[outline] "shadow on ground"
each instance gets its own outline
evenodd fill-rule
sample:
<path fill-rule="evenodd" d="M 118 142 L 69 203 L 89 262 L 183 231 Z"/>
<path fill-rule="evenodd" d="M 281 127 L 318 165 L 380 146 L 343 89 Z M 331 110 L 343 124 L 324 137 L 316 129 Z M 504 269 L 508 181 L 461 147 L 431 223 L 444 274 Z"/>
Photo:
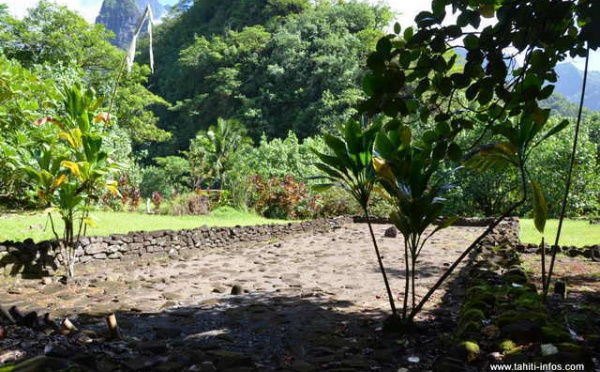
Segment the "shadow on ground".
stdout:
<path fill-rule="evenodd" d="M 448 309 L 439 310 L 440 317 L 432 315 L 419 322 L 417 335 L 383 334 L 380 327 L 388 314 L 378 311 L 351 312 L 354 304 L 325 297 L 321 292 L 292 296 L 277 293 L 230 296 L 208 300 L 197 306 L 167 309 L 158 313 L 144 313 L 133 310 L 115 313 L 123 335 L 123 341 L 109 341 L 100 339 L 106 330 L 104 319 L 106 314 L 78 314 L 70 318 L 81 331 L 68 337 L 45 334 L 20 327 L 9 328 L 9 338 L 21 343 L 29 341 L 37 343 L 27 356 L 45 355 L 28 360 L 13 371 L 57 370 L 74 364 L 82 370 L 91 371 L 342 371 L 396 371 L 403 366 L 410 365 L 421 370 L 428 369 L 436 356 L 445 333 L 452 331 L 453 325 Z M 411 356 L 420 358 L 418 363 L 411 363 L 406 360 Z M 8 349 L 5 341 L 1 350 Z"/>

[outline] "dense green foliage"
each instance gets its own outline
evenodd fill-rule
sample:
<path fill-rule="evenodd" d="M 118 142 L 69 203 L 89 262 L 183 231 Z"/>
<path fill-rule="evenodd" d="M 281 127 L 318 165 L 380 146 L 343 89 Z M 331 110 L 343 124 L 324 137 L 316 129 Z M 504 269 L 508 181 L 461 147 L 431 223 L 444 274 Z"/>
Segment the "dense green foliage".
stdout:
<path fill-rule="evenodd" d="M 106 189 L 117 194 L 116 181 L 108 179 L 111 174 L 116 174 L 120 169 L 119 165 L 110 159 L 103 142 L 104 126 L 110 125 L 110 116 L 106 113 L 97 113 L 102 101 L 95 96 L 94 90 L 86 90 L 77 85 L 61 88 L 62 108 L 64 112 L 58 117 L 43 117 L 34 122 L 35 127 L 48 127 L 41 131 L 41 136 L 17 149 L 20 155 L 14 158 L 15 167 L 25 172 L 29 190 L 46 205 L 56 210 L 64 225 L 61 238 L 55 228 L 51 214 L 52 229 L 60 244 L 63 263 L 70 278 L 74 274 L 75 253 L 79 238 L 84 232 L 93 203 L 97 202 Z"/>
<path fill-rule="evenodd" d="M 457 36 L 457 27 L 439 26 L 432 19 L 442 17 L 438 2 L 430 20 L 422 14 L 418 24 L 423 30 L 402 30 L 397 39 L 378 41 L 392 16 L 388 8 L 354 1 L 347 2 L 291 0 L 231 1 L 197 0 L 188 11 L 169 16 L 154 34 L 157 73 L 150 77 L 148 67 L 135 65 L 131 74 L 122 75 L 113 97 L 113 93 L 123 54 L 107 42 L 113 36 L 99 25 L 91 26 L 66 8 L 44 1 L 20 22 L 0 10 L 0 65 L 0 123 L 2 130 L 0 145 L 0 177 L 2 204 L 14 206 L 31 199 L 23 193 L 23 174 L 9 164 L 23 146 L 40 131 L 29 124 L 43 116 L 58 115 L 58 86 L 80 82 L 94 87 L 113 116 L 113 125 L 106 131 L 104 144 L 118 161 L 128 165 L 122 200 L 143 204 L 156 193 L 166 200 L 204 187 L 224 188 L 224 201 L 235 208 L 265 210 L 259 207 L 269 196 L 257 197 L 257 189 L 269 186 L 288 194 L 276 200 L 290 200 L 304 194 L 293 214 L 355 213 L 361 210 L 337 191 L 315 192 L 308 187 L 320 172 L 313 164 L 317 159 L 309 148 L 325 151 L 322 132 L 338 133 L 335 125 L 357 115 L 359 111 L 408 114 L 407 122 L 423 119 L 422 123 L 412 127 L 413 137 L 426 134 L 440 163 L 439 170 L 457 186 L 447 192 L 446 213 L 466 215 L 498 215 L 522 196 L 518 169 L 509 167 L 481 174 L 467 168 L 449 174 L 460 155 L 474 154 L 481 144 L 507 142 L 501 126 L 509 127 L 502 111 L 512 113 L 522 109 L 503 90 L 489 96 L 492 79 L 500 80 L 506 73 L 514 89 L 519 81 L 531 84 L 530 94 L 540 87 L 541 107 L 552 107 L 551 123 L 560 123 L 557 113 L 573 122 L 578 108 L 558 96 L 549 95 L 552 84 L 538 87 L 537 76 L 553 77 L 547 71 L 505 70 L 488 64 L 499 57 L 486 42 L 496 30 L 489 28 L 456 43 L 468 52 L 455 59 L 453 52 L 440 51 L 441 40 L 451 41 Z M 598 145 L 600 141 L 600 123 L 590 110 L 584 111 L 585 122 L 572 202 L 567 211 L 571 216 L 599 214 Z M 527 153 L 528 173 L 544 186 L 550 216 L 556 216 L 564 178 L 572 132 L 565 131 Z M 375 214 L 387 215 L 391 209 L 380 186 L 370 202 Z M 382 78 L 399 83 L 406 79 L 404 90 L 391 86 L 406 107 L 388 91 L 379 97 L 377 90 Z M 221 130 L 224 123 L 235 123 L 243 140 L 238 142 Z M 378 75 L 382 64 L 394 63 L 398 57 L 400 69 L 388 75 Z M 459 27 L 479 22 L 475 14 L 469 11 L 460 20 Z M 533 59 L 538 67 L 551 62 L 537 50 Z M 119 198 L 105 197 L 106 204 L 121 210 Z M 412 52 L 392 56 L 405 41 Z M 516 214 L 530 214 L 531 203 L 519 207 Z M 488 120 L 489 125 L 467 130 L 470 125 Z M 416 105 L 418 97 L 429 100 L 425 106 Z M 148 57 L 142 46 L 139 62 Z M 367 59 L 369 51 L 376 49 L 377 53 Z M 371 96 L 364 106 L 356 104 Z"/>
<path fill-rule="evenodd" d="M 467 216 L 477 215 L 486 216 L 497 216 L 519 198 L 519 189 L 515 185 L 519 175 L 513 168 L 495 170 L 484 174 L 468 169 L 463 169 L 452 176 L 458 186 L 449 193 L 448 209 L 451 213 Z M 573 217 L 588 215 L 597 215 L 600 211 L 600 185 L 600 150 L 599 143 L 595 135 L 600 127 L 597 118 L 590 113 L 584 123 L 584 129 L 579 142 L 574 178 L 574 182 L 566 215 Z M 571 127 L 545 140 L 543 144 L 534 149 L 528 159 L 528 168 L 531 174 L 535 174 L 544 188 L 549 207 L 548 214 L 554 218 L 559 217 L 560 203 L 565 191 L 566 173 L 573 141 L 573 128 Z M 515 212 L 519 215 L 527 215 L 531 210 L 531 204 L 526 204 Z M 563 118 L 557 114 L 549 120 L 556 126 Z M 459 143 L 467 145 L 464 137 Z M 576 118 L 570 117 L 569 122 L 575 122 Z M 495 138 L 491 136 L 487 139 L 491 141 Z"/>
<path fill-rule="evenodd" d="M 186 150 L 189 142 L 199 130 L 205 130 L 216 123 L 218 118 L 235 119 L 243 123 L 256 142 L 264 132 L 268 139 L 285 137 L 291 130 L 301 139 L 317 134 L 324 129 L 331 129 L 336 122 L 344 121 L 356 111 L 352 107 L 363 97 L 359 87 L 363 72 L 364 58 L 390 19 L 389 9 L 360 2 L 332 3 L 325 1 L 312 5 L 306 0 L 284 1 L 225 1 L 207 0 L 198 2 L 188 11 L 166 22 L 158 29 L 155 38 L 156 74 L 151 78 L 154 92 L 176 105 L 175 110 L 159 112 L 165 126 L 175 134 L 174 141 L 166 146 L 150 148 L 152 156 L 171 154 L 175 151 Z"/>
<path fill-rule="evenodd" d="M 372 150 L 378 157 L 373 160 L 379 181 L 389 194 L 394 208 L 391 219 L 404 237 L 405 286 L 402 320 L 411 321 L 431 295 L 457 265 L 502 218 L 517 212 L 530 202 L 535 228 L 543 234 L 548 216 L 548 203 L 541 175 L 532 171 L 531 158 L 547 139 L 557 135 L 569 125 L 569 120 L 550 120 L 550 111 L 539 104 L 553 94 L 557 63 L 569 56 L 584 56 L 600 46 L 600 39 L 595 32 L 598 26 L 594 5 L 591 1 L 558 2 L 541 0 L 529 3 L 509 0 L 489 2 L 450 0 L 432 0 L 431 11 L 423 11 L 416 16 L 417 27 L 403 30 L 400 24 L 394 25 L 394 34 L 381 38 L 367 60 L 369 70 L 363 81 L 363 88 L 368 97 L 359 107 L 360 114 L 383 119 L 383 129 L 378 135 Z M 456 164 L 463 165 L 484 175 L 492 171 L 509 170 L 516 174 L 499 180 L 510 200 L 498 219 L 466 250 L 417 304 L 415 298 L 416 262 L 425 242 L 436 231 L 451 224 L 453 219 L 449 217 L 431 232 L 425 231 L 440 218 L 446 205 L 445 193 L 455 186 L 443 174 L 444 168 L 452 168 Z M 330 178 L 346 179 L 354 167 L 336 168 L 334 164 L 352 164 L 346 159 L 363 159 L 364 150 L 357 145 L 347 145 L 339 137 L 331 137 L 327 144 L 334 156 L 321 158 L 322 168 Z M 519 65 L 504 53 L 508 46 L 525 55 L 525 62 Z M 554 255 L 546 279 L 545 258 L 542 254 L 543 289 L 545 296 L 549 287 Z M 456 69 L 457 55 L 448 51 L 457 48 L 467 49 L 464 66 Z M 457 17 L 455 22 L 442 24 L 449 8 Z M 497 24 L 479 28 L 483 17 L 497 19 Z M 567 166 L 567 192 L 571 181 L 572 159 Z M 469 26 L 479 30 L 469 31 Z"/>
<path fill-rule="evenodd" d="M 62 82 L 82 82 L 95 88 L 100 95 L 107 97 L 106 104 L 113 105 L 111 114 L 118 118 L 120 127 L 125 129 L 135 142 L 151 140 L 166 140 L 170 135 L 155 127 L 157 119 L 147 108 L 152 105 L 166 105 L 165 101 L 149 92 L 144 86 L 149 72 L 147 67 L 136 67 L 132 74 L 123 77 L 120 81 L 116 96 L 112 96 L 124 54 L 107 41 L 111 36 L 101 25 L 89 25 L 82 17 L 62 6 L 46 1 L 42 1 L 22 20 L 16 20 L 6 15 L 0 18 L 0 49 L 7 58 L 18 62 L 27 69 L 36 70 L 36 75 L 43 76 Z"/>
<path fill-rule="evenodd" d="M 104 111 L 110 110 L 112 126 L 103 132 L 103 143 L 118 161 L 133 167 L 132 144 L 142 141 L 167 139 L 169 134 L 155 127 L 156 118 L 152 112 L 145 108 L 151 105 L 166 104 L 163 100 L 149 92 L 143 85 L 149 72 L 147 68 L 136 66 L 133 72 L 121 79 L 117 91 L 113 94 L 123 53 L 105 41 L 110 36 L 102 27 L 89 25 L 81 17 L 65 8 L 43 0 L 21 22 L 0 11 L 0 63 L 2 67 L 0 79 L 0 124 L 2 131 L 0 138 L 0 162 L 3 166 L 0 175 L 1 195 L 6 205 L 13 206 L 34 201 L 23 192 L 23 172 L 11 165 L 18 156 L 28 157 L 27 151 L 21 153 L 17 151 L 44 143 L 51 136 L 46 127 L 36 127 L 31 124 L 40 117 L 61 117 L 65 113 L 60 92 L 61 87 L 79 84 L 93 87 L 104 100 Z"/>

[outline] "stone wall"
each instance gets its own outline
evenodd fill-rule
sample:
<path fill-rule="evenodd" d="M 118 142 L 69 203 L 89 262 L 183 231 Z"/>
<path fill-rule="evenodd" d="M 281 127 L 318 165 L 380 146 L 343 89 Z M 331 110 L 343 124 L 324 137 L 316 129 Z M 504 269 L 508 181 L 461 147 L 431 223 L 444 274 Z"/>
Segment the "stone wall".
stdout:
<path fill-rule="evenodd" d="M 135 260 L 140 258 L 163 255 L 175 258 L 182 254 L 197 249 L 210 249 L 227 247 L 233 244 L 245 244 L 275 240 L 306 233 L 328 232 L 341 227 L 347 223 L 351 223 L 352 219 L 344 217 L 284 224 L 226 227 L 205 227 L 189 230 L 166 230 L 147 232 L 133 232 L 102 237 L 84 237 L 81 241 L 81 245 L 77 250 L 77 263 L 89 263 L 102 260 Z M 59 266 L 62 257 L 56 251 L 57 243 L 48 241 L 36 243 L 29 238 L 22 242 L 7 241 L 0 243 L 0 272 L 7 276 L 36 276 L 52 274 Z"/>
<path fill-rule="evenodd" d="M 491 217 L 481 218 L 475 218 L 459 217 L 453 226 L 487 226 L 494 222 L 495 218 Z M 378 224 L 390 224 L 392 223 L 389 217 L 379 217 L 375 216 L 370 218 L 371 223 Z M 367 220 L 365 216 L 353 216 L 352 218 L 355 223 L 366 223 Z"/>
<path fill-rule="evenodd" d="M 509 217 L 500 222 L 482 241 L 482 245 L 495 246 L 509 245 L 514 247 L 520 243 L 519 235 L 520 231 L 520 221 L 518 217 Z M 473 226 L 486 227 L 492 224 L 496 219 L 492 217 L 480 218 L 471 218 L 461 217 L 451 226 Z M 386 217 L 375 217 L 371 218 L 371 223 L 382 224 L 392 224 L 391 220 Z M 352 220 L 356 223 L 366 223 L 367 219 L 363 216 L 354 216 Z"/>
<path fill-rule="evenodd" d="M 600 243 L 595 245 L 590 245 L 582 247 L 568 246 L 558 246 L 556 249 L 557 253 L 561 253 L 570 257 L 580 257 L 592 259 L 593 261 L 600 262 Z M 516 245 L 517 251 L 525 253 L 534 253 L 541 254 L 542 250 L 541 246 L 537 244 L 530 244 L 520 244 Z M 545 244 L 545 248 L 546 254 L 552 254 L 552 248 L 549 244 Z"/>

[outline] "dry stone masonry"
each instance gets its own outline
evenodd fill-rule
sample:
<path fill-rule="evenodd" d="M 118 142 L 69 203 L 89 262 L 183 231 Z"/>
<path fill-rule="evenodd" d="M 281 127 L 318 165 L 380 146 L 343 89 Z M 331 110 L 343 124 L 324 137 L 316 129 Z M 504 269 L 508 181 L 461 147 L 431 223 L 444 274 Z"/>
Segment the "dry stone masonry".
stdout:
<path fill-rule="evenodd" d="M 352 221 L 349 217 L 334 218 L 292 223 L 250 226 L 220 227 L 202 227 L 190 230 L 164 230 L 148 232 L 133 232 L 102 237 L 83 237 L 77 252 L 77 263 L 88 263 L 100 260 L 130 260 L 161 255 L 175 258 L 195 250 L 221 248 L 236 244 L 263 242 L 309 233 L 318 233 L 332 231 Z M 61 255 L 55 253 L 57 243 L 50 241 L 35 243 L 32 239 L 27 239 L 23 242 L 7 241 L 0 243 L 0 272 L 6 276 L 10 275 L 35 276 L 52 274 L 60 265 Z"/>

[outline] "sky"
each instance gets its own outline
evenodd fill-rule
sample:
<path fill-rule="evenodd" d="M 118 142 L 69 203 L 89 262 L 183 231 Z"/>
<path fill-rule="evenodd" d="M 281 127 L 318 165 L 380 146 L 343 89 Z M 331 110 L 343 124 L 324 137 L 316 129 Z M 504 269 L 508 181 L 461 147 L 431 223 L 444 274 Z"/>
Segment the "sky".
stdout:
<path fill-rule="evenodd" d="M 373 3 L 383 2 L 389 4 L 391 8 L 395 11 L 397 15 L 396 19 L 402 25 L 403 29 L 407 26 L 414 24 L 414 18 L 416 14 L 423 10 L 429 10 L 429 1 L 409 0 L 367 0 Z M 62 5 L 65 5 L 81 14 L 88 22 L 93 23 L 100 9 L 103 0 L 52 0 Z M 14 16 L 18 18 L 22 17 L 27 13 L 27 9 L 33 7 L 37 4 L 38 0 L 0 0 L 0 3 L 8 5 L 9 12 Z M 590 69 L 600 71 L 600 52 L 594 52 L 590 58 Z M 575 60 L 574 64 L 582 70 L 584 66 L 584 60 Z M 158 0 L 162 3 L 172 5 L 179 0 Z"/>

